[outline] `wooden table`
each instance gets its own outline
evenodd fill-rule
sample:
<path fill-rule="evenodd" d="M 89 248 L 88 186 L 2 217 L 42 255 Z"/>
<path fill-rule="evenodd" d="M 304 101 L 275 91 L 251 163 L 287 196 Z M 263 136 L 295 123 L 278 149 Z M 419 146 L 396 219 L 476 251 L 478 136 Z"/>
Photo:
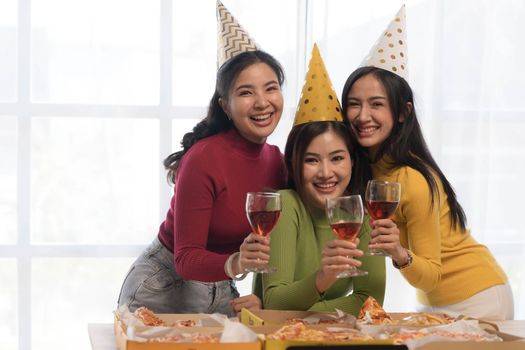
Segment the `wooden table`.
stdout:
<path fill-rule="evenodd" d="M 113 328 L 113 324 L 88 324 L 88 331 L 91 344 L 93 350 L 117 350 L 117 348 Z M 495 322 L 502 332 L 525 338 L 525 320 L 519 320 L 515 321 L 509 321 Z"/>

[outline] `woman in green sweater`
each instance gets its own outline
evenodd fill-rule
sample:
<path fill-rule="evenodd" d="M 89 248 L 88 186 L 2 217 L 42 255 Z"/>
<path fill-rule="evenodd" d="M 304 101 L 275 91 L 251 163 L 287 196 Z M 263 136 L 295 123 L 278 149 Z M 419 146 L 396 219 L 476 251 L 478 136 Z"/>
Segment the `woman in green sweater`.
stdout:
<path fill-rule="evenodd" d="M 351 157 L 356 146 L 356 140 L 348 127 L 344 125 L 340 107 L 317 49 L 315 46 L 312 59 L 293 128 L 289 135 L 285 150 L 285 160 L 289 177 L 287 190 L 280 191 L 282 202 L 282 213 L 279 221 L 271 236 L 270 265 L 277 268 L 277 272 L 256 277 L 256 288 L 266 309 L 328 311 L 338 309 L 356 315 L 365 299 L 371 295 L 382 304 L 385 290 L 385 263 L 383 257 L 363 257 L 363 247 L 367 246 L 370 236 L 369 218 L 365 218 L 356 244 L 336 238 L 329 225 L 324 208 L 326 199 L 364 192 L 360 175 L 352 179 L 352 173 L 360 170 L 359 162 Z M 368 271 L 368 276 L 337 279 L 336 275 L 352 266 Z M 312 82 L 308 77 L 315 77 Z"/>
<path fill-rule="evenodd" d="M 344 240 L 336 239 L 328 223 L 324 208 L 324 199 L 337 197 L 346 194 L 352 171 L 351 149 L 353 150 L 351 133 L 342 122 L 322 121 L 295 126 L 288 139 L 285 154 L 286 165 L 289 171 L 289 185 L 291 189 L 280 191 L 282 200 L 282 215 L 271 237 L 270 265 L 277 268 L 277 272 L 263 275 L 262 279 L 264 292 L 262 299 L 265 308 L 271 309 L 332 311 L 336 308 L 352 314 L 357 315 L 364 300 L 371 295 L 382 304 L 385 290 L 385 263 L 382 257 L 363 257 L 363 250 L 368 244 L 370 237 L 369 219 L 365 217 L 357 245 Z M 350 265 L 369 272 L 367 276 L 337 279 L 336 274 L 347 269 Z"/>

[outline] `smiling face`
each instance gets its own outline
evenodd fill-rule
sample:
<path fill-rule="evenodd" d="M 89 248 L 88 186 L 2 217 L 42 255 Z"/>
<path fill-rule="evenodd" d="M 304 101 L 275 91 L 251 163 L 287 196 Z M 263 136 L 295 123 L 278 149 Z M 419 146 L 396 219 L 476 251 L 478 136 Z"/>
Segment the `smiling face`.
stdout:
<path fill-rule="evenodd" d="M 303 165 L 302 194 L 305 201 L 310 205 L 320 208 L 324 208 L 326 199 L 342 196 L 346 189 L 351 179 L 351 171 L 352 163 L 350 153 L 344 140 L 330 129 L 312 139 L 305 153 Z"/>
<path fill-rule="evenodd" d="M 246 67 L 239 75 L 235 81 L 229 93 L 228 100 L 220 99 L 220 104 L 239 132 L 246 139 L 255 143 L 264 143 L 266 139 L 275 129 L 280 119 L 283 108 L 283 98 L 277 75 L 272 68 L 265 63 L 259 62 Z"/>
<path fill-rule="evenodd" d="M 387 95 L 383 85 L 373 74 L 369 74 L 362 77 L 355 82 L 349 92 L 347 98 L 347 106 L 346 117 L 357 135 L 359 144 L 367 149 L 373 160 L 374 159 L 380 147 L 390 134 L 394 126 L 394 120 Z"/>

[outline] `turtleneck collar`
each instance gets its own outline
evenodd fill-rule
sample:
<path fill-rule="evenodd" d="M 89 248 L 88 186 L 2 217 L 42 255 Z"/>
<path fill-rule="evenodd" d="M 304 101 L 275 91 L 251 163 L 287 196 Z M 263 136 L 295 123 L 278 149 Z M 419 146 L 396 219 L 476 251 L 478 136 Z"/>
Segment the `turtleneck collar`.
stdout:
<path fill-rule="evenodd" d="M 257 158 L 263 150 L 265 143 L 260 144 L 252 142 L 248 140 L 241 135 L 239 133 L 235 127 L 233 127 L 224 133 L 228 142 L 232 147 L 234 151 L 245 156 L 252 158 Z"/>

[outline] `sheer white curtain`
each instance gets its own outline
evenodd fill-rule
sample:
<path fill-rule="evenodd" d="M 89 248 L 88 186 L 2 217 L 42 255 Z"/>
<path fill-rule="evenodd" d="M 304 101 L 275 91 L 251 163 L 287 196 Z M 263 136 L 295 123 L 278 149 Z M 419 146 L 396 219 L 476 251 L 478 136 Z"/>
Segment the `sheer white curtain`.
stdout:
<path fill-rule="evenodd" d="M 181 137 L 203 116 L 213 88 L 215 63 L 215 1 L 152 0 L 4 0 L 0 1 L 0 231 L 0 349 L 51 349 L 89 348 L 86 329 L 87 322 L 110 322 L 122 279 L 134 258 L 153 237 L 166 211 L 171 194 L 160 161 L 179 146 Z M 474 237 L 489 246 L 509 275 L 515 297 L 516 318 L 525 318 L 525 278 L 522 271 L 525 261 L 525 238 L 519 221 L 524 209 L 525 188 L 517 184 L 525 177 L 525 116 L 522 63 L 525 4 L 520 0 L 418 0 L 408 1 L 407 12 L 410 82 L 416 92 L 416 106 L 431 150 L 456 190 L 468 216 Z M 314 40 L 318 43 L 336 89 L 340 91 L 348 74 L 353 71 L 403 2 L 399 1 L 295 0 L 223 0 L 225 4 L 263 48 L 276 56 L 283 64 L 287 73 L 285 114 L 271 142 L 284 146 Z M 414 292 L 392 268 L 388 273 L 386 310 L 412 310 Z M 239 286 L 246 293 L 251 289 L 248 279 Z"/>

